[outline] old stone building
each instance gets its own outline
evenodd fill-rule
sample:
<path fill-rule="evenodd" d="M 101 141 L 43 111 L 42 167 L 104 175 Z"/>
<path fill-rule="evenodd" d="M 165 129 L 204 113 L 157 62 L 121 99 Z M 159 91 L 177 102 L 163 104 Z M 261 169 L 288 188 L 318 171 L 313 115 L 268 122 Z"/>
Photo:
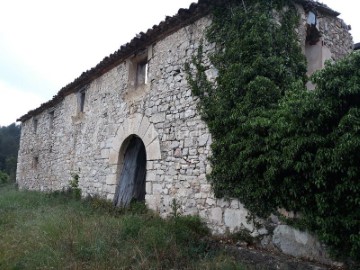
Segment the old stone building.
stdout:
<path fill-rule="evenodd" d="M 205 34 L 206 27 L 210 24 L 209 5 L 219 1 L 200 0 L 198 4 L 192 4 L 189 9 L 180 9 L 176 15 L 165 20 L 145 33 L 141 33 L 128 43 L 63 88 L 49 101 L 19 118 L 22 123 L 21 138 L 17 171 L 17 182 L 20 188 L 48 191 L 61 189 L 68 186 L 72 174 L 78 174 L 83 197 L 96 194 L 113 201 L 119 205 L 126 205 L 133 197 L 145 201 L 148 207 L 165 217 L 170 214 L 173 198 L 180 205 L 182 214 L 200 215 L 215 234 L 247 228 L 255 235 L 263 234 L 263 246 L 275 246 L 287 253 L 310 257 L 321 257 L 320 245 L 311 236 L 281 224 L 275 217 L 272 222 L 277 226 L 273 235 L 267 236 L 268 232 L 265 228 L 257 229 L 246 220 L 247 211 L 238 200 L 216 199 L 205 176 L 211 169 L 207 158 L 210 154 L 211 136 L 197 109 L 197 98 L 192 95 L 184 70 L 184 65 L 196 51 Z M 352 51 L 353 45 L 348 26 L 338 18 L 339 14 L 326 6 L 312 1 L 298 0 L 296 5 L 301 19 L 297 30 L 304 53 L 307 57 L 309 74 L 323 67 L 326 59 L 338 59 Z M 318 40 L 306 41 L 308 26 L 312 26 L 320 34 Z M 295 251 L 284 250 L 285 240 L 292 237 L 296 238 L 299 246 L 294 247 Z M 216 71 L 210 67 L 206 72 L 210 80 L 216 77 Z M 213 51 L 214 44 L 205 44 L 204 53 Z"/>

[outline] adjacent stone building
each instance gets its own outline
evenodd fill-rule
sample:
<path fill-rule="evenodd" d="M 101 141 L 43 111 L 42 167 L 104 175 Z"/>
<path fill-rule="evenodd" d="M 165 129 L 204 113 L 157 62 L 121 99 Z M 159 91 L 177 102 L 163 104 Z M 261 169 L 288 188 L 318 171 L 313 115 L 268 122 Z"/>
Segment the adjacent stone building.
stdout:
<path fill-rule="evenodd" d="M 211 136 L 197 109 L 197 98 L 192 95 L 183 67 L 195 53 L 205 34 L 205 29 L 211 22 L 208 6 L 222 1 L 200 0 L 198 4 L 192 4 L 189 9 L 180 9 L 176 15 L 165 20 L 145 33 L 141 33 L 117 51 L 104 59 L 96 66 L 63 88 L 49 101 L 19 118 L 22 123 L 20 146 L 17 171 L 17 182 L 20 188 L 46 191 L 59 190 L 68 186 L 72 174 L 78 174 L 82 196 L 97 195 L 112 200 L 119 205 L 126 205 L 132 197 L 145 201 L 148 207 L 165 217 L 171 213 L 174 198 L 183 215 L 200 215 L 214 233 L 232 232 L 244 228 L 250 230 L 253 235 L 264 235 L 263 246 L 274 246 L 291 254 L 295 252 L 283 250 L 288 238 L 296 238 L 300 248 L 295 247 L 298 256 L 321 257 L 320 247 L 312 237 L 281 224 L 276 218 L 271 219 L 275 228 L 273 236 L 265 228 L 257 229 L 246 220 L 247 211 L 238 200 L 215 199 L 205 175 L 211 170 L 208 160 L 210 154 Z M 326 6 L 313 1 L 299 0 L 296 3 L 301 19 L 297 30 L 304 53 L 307 57 L 309 74 L 323 66 L 326 59 L 339 59 L 353 50 L 352 38 L 348 31 L 350 27 L 337 17 L 339 14 Z M 317 40 L 307 40 L 307 31 L 319 31 Z M 217 72 L 209 66 L 207 73 L 209 79 L 215 79 Z M 212 52 L 214 44 L 205 44 L 204 53 Z"/>

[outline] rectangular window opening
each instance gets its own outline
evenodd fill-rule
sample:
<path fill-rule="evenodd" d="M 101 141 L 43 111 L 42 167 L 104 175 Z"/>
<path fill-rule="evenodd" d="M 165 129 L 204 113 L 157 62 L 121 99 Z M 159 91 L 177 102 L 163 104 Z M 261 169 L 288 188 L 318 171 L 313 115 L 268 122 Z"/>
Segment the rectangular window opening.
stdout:
<path fill-rule="evenodd" d="M 55 116 L 54 111 L 50 111 L 49 114 L 49 126 L 51 130 L 54 126 L 54 120 Z"/>
<path fill-rule="evenodd" d="M 85 96 L 86 96 L 85 92 L 87 91 L 84 90 L 82 90 L 78 92 L 78 102 L 79 110 L 77 111 L 81 112 L 84 112 L 85 100 Z"/>
<path fill-rule="evenodd" d="M 40 157 L 36 156 L 33 158 L 33 162 L 32 167 L 33 169 L 37 169 L 38 168 L 39 158 Z"/>
<path fill-rule="evenodd" d="M 138 86 L 143 85 L 148 83 L 148 62 L 146 61 L 142 61 L 144 62 L 140 62 L 137 64 L 136 81 L 136 86 Z"/>
<path fill-rule="evenodd" d="M 33 128 L 35 135 L 37 133 L 38 123 L 38 119 L 34 118 L 33 121 Z"/>
<path fill-rule="evenodd" d="M 80 111 L 82 112 L 84 111 L 85 99 L 85 91 L 84 91 L 80 93 Z"/>

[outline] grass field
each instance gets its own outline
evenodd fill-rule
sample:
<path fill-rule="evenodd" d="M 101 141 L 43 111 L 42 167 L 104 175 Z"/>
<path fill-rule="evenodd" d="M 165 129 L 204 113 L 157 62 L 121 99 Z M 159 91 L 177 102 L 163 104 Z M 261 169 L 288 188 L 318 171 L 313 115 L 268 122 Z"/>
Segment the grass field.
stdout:
<path fill-rule="evenodd" d="M 208 230 L 197 217 L 175 217 L 164 220 L 157 215 L 145 209 L 143 205 L 133 204 L 129 210 L 120 210 L 114 207 L 109 203 L 96 198 L 84 200 L 76 200 L 71 193 L 56 193 L 46 194 L 37 192 L 23 191 L 16 190 L 13 185 L 0 185 L 0 269 L 246 269 L 223 251 L 215 247 L 211 243 Z"/>

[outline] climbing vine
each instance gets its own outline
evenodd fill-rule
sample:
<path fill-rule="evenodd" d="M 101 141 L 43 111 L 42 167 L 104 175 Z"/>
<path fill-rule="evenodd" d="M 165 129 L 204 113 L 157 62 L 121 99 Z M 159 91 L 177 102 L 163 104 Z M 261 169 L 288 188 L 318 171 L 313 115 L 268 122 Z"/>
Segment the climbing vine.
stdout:
<path fill-rule="evenodd" d="M 334 137 L 338 133 L 332 134 L 342 116 L 334 116 L 330 110 L 331 99 L 336 96 L 326 97 L 323 90 L 308 92 L 305 87 L 306 77 L 306 64 L 295 29 L 299 26 L 299 18 L 296 8 L 290 0 L 276 0 L 270 1 L 252 0 L 242 1 L 230 0 L 212 9 L 212 23 L 207 31 L 206 42 L 216 44 L 214 53 L 208 56 L 203 53 L 203 45 L 199 46 L 197 54 L 185 67 L 193 94 L 200 97 L 199 107 L 202 117 L 207 123 L 213 139 L 211 163 L 212 171 L 208 176 L 217 197 L 236 197 L 254 214 L 265 217 L 281 208 L 291 211 L 301 212 L 301 222 L 309 229 L 317 233 L 321 239 L 331 247 L 336 255 L 346 254 L 357 260 L 360 253 L 360 241 L 355 226 L 359 226 L 359 210 L 355 211 L 356 222 L 339 223 L 341 212 L 331 211 L 332 203 L 340 203 L 341 199 L 332 202 L 331 197 L 323 193 L 338 192 L 338 198 L 346 198 L 342 191 L 349 190 L 342 185 L 342 174 L 331 174 L 332 168 L 326 166 L 330 160 L 334 149 L 318 153 L 322 146 L 335 147 L 336 143 Z M 216 69 L 218 73 L 215 83 L 207 80 L 206 72 L 209 66 Z M 349 243 L 345 250 L 340 248 L 338 240 L 345 237 Z M 318 97 L 324 96 L 329 105 L 312 98 L 315 92 Z M 333 165 L 344 171 L 348 163 L 338 162 Z M 332 221 L 325 220 L 327 212 L 336 213 Z M 360 186 L 351 180 L 352 185 L 351 189 L 359 191 Z M 359 180 L 360 172 L 352 167 L 351 171 Z M 359 200 L 351 197 L 354 202 L 349 204 L 359 206 Z M 318 76 L 314 82 L 327 84 Z M 205 58 L 209 56 L 210 66 Z M 320 109 L 320 104 L 326 107 Z M 323 112 L 320 118 L 319 111 Z"/>
<path fill-rule="evenodd" d="M 254 1 L 246 1 L 246 8 L 240 1 L 228 1 L 226 6 L 214 8 L 212 24 L 207 31 L 207 38 L 208 42 L 217 44 L 215 51 L 210 57 L 211 64 L 218 70 L 218 76 L 215 84 L 210 83 L 206 77 L 202 51 L 203 47 L 199 46 L 198 53 L 192 63 L 195 68 L 195 75 L 187 77 L 194 94 L 200 97 L 200 108 L 203 118 L 207 123 L 213 138 L 212 149 L 213 154 L 211 160 L 213 171 L 208 177 L 212 184 L 217 197 L 238 197 L 249 209 L 263 216 L 277 209 L 279 203 L 275 197 L 280 191 L 277 184 L 277 160 L 271 160 L 278 155 L 272 141 L 269 140 L 269 133 L 272 126 L 271 118 L 282 96 L 296 85 L 304 86 L 306 67 L 305 60 L 301 52 L 296 34 L 294 30 L 298 24 L 299 20 L 295 7 L 291 6 L 283 10 L 287 1 Z M 189 64 L 186 69 L 191 72 Z"/>

